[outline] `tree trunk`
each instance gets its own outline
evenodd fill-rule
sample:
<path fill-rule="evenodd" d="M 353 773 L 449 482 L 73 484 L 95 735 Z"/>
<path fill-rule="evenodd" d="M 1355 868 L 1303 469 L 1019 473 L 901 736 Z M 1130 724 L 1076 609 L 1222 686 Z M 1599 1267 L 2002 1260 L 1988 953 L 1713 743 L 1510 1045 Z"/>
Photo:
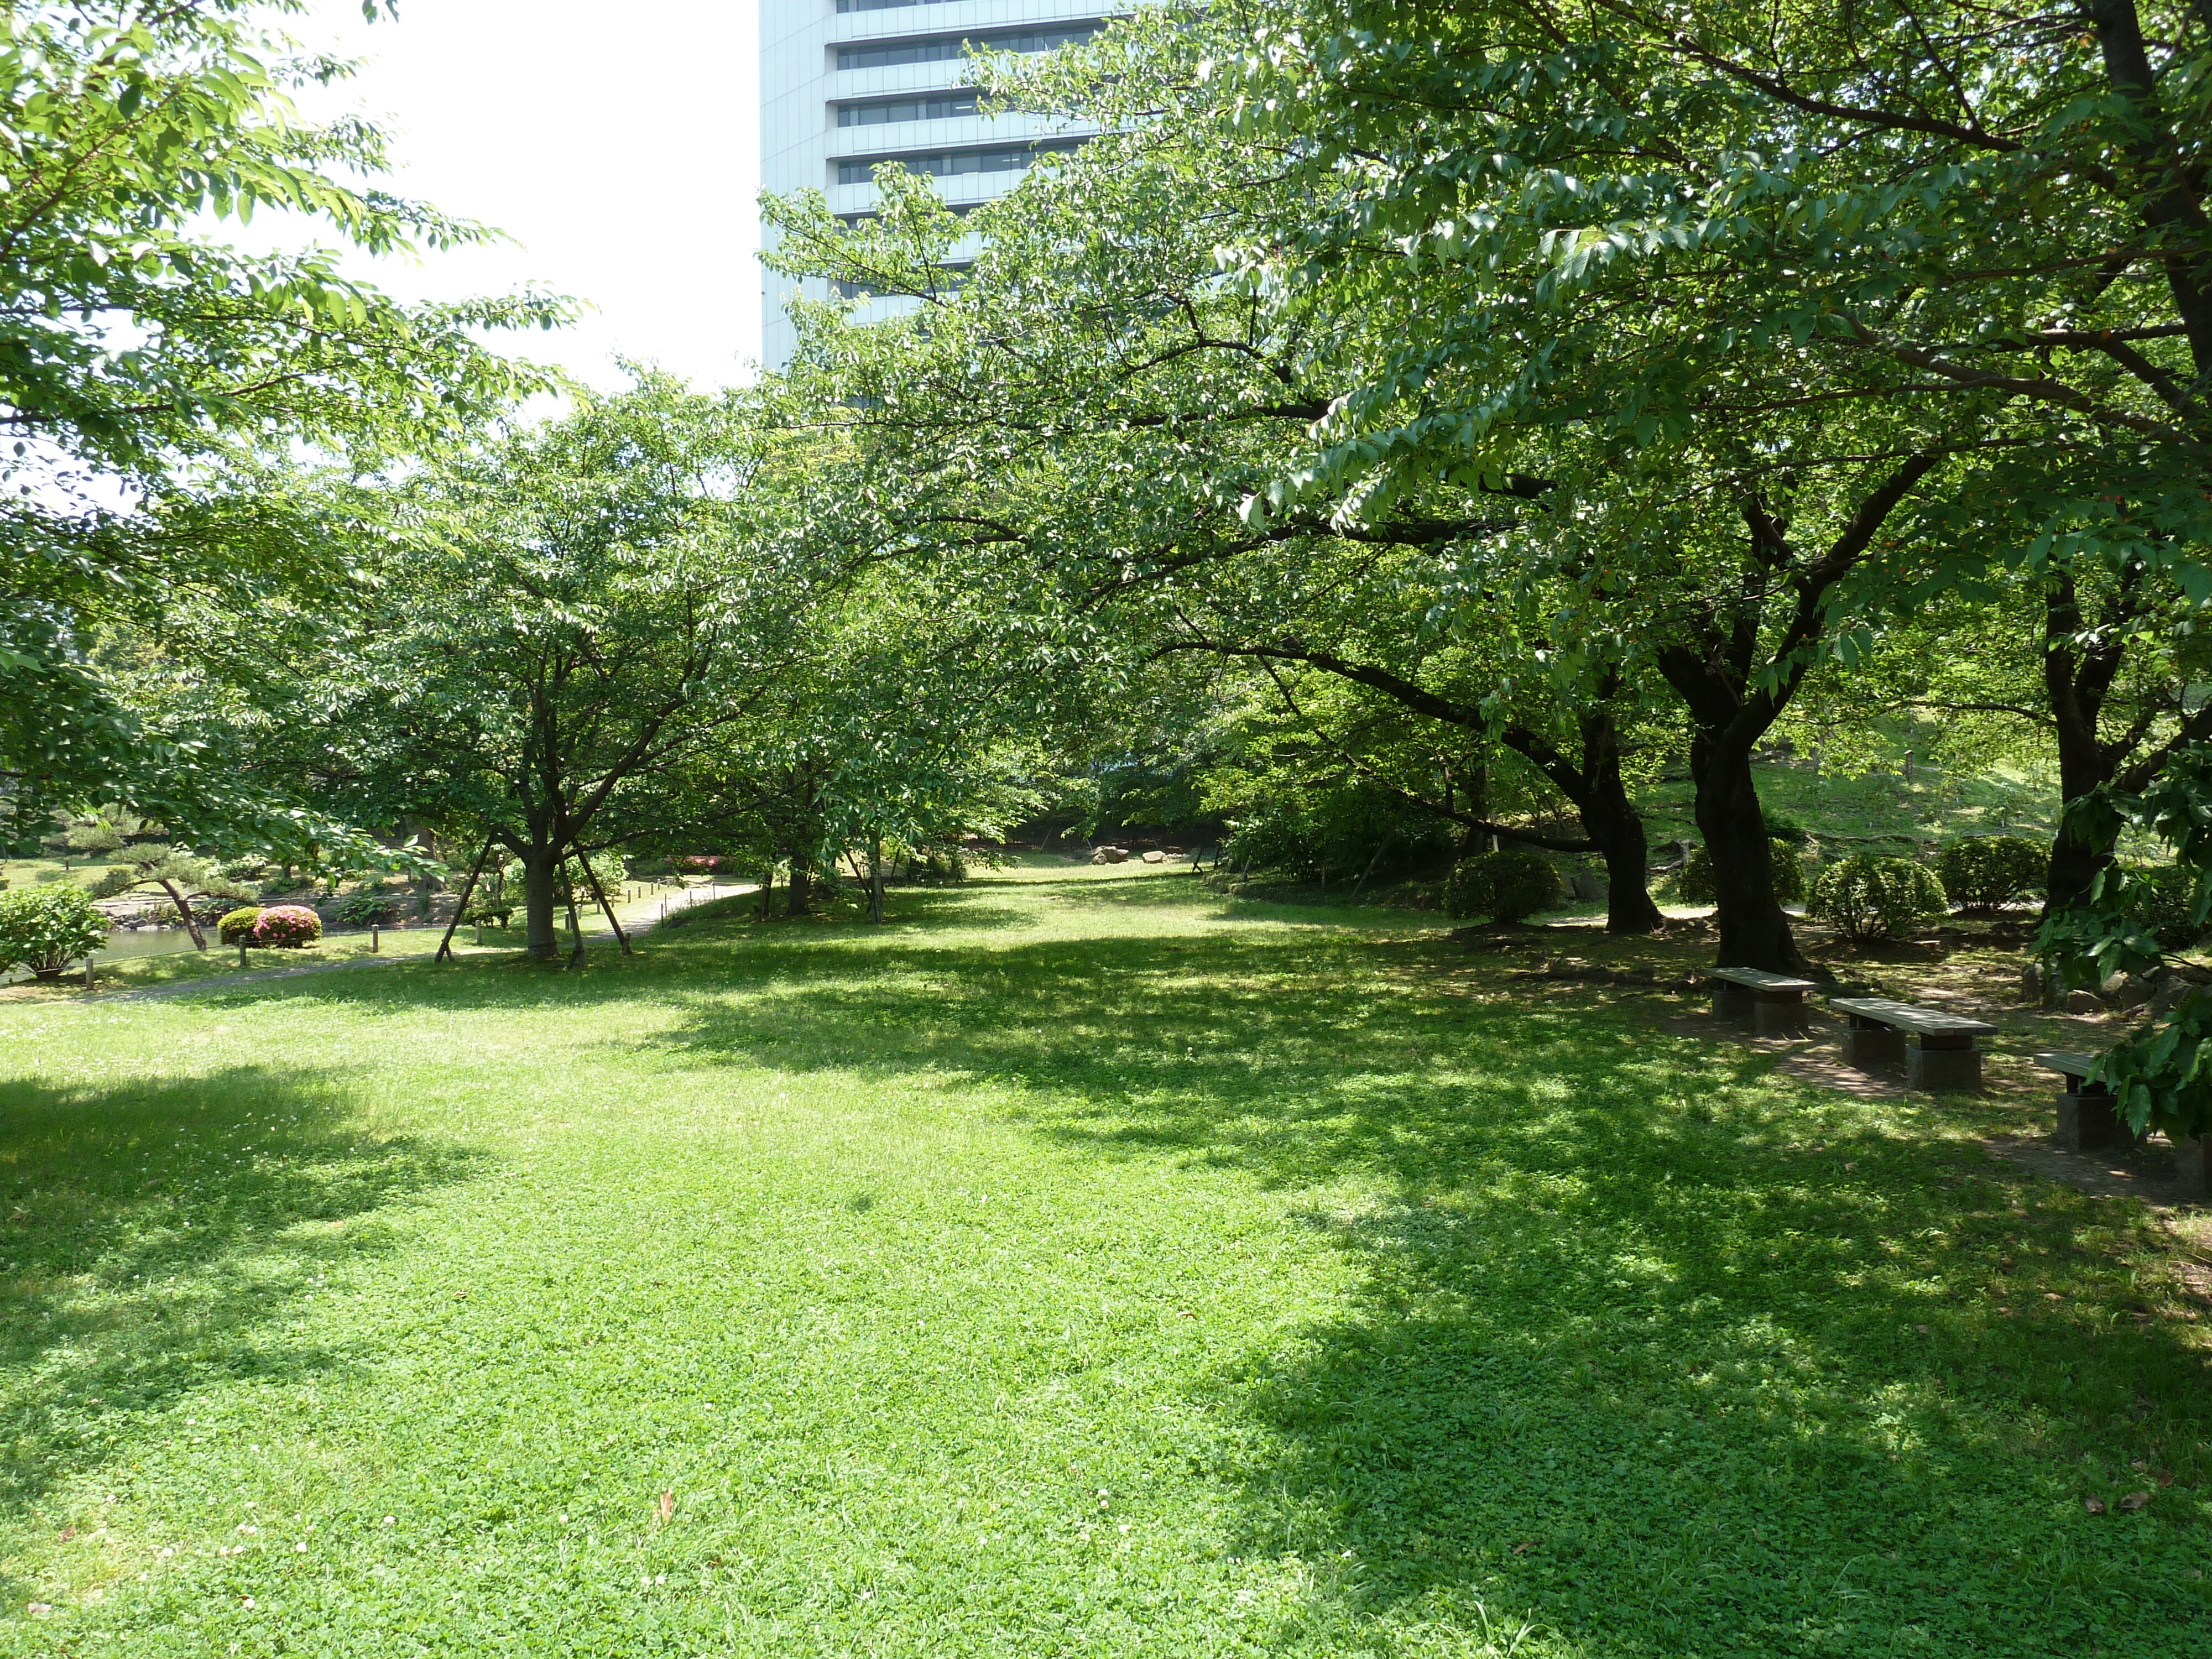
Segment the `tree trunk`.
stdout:
<path fill-rule="evenodd" d="M 1790 921 L 1774 895 L 1771 848 L 1752 773 L 1748 747 L 1699 734 L 1693 738 L 1691 760 L 1696 790 L 1695 813 L 1713 872 L 1719 933 L 1716 965 L 1802 975 L 1808 966 L 1796 948 Z"/>
<path fill-rule="evenodd" d="M 2086 628 L 2076 586 L 2070 573 L 2061 573 L 2047 593 L 2044 674 L 2056 732 L 2060 771 L 2062 816 L 2052 848 L 2046 883 L 2046 914 L 2069 908 L 2084 898 L 2092 882 L 2113 857 L 2112 842 L 2094 842 L 2081 837 L 2064 816 L 2064 808 L 2112 780 L 2121 751 L 2100 741 L 2100 722 L 2104 703 L 2122 665 L 2126 631 L 2118 625 L 2132 597 L 2126 587 L 2101 636 L 2084 649 L 2075 644 Z"/>
<path fill-rule="evenodd" d="M 790 869 L 787 883 L 786 915 L 787 918 L 799 918 L 810 915 L 812 887 L 812 871 L 804 854 L 795 851 L 790 854 Z"/>
<path fill-rule="evenodd" d="M 1611 708 L 1601 706 L 1579 720 L 1583 751 L 1580 768 L 1556 766 L 1547 770 L 1574 804 L 1586 835 L 1596 844 L 1607 869 L 1607 932 L 1617 935 L 1648 935 L 1663 926 L 1663 919 L 1649 890 L 1649 836 L 1623 782 L 1619 732 Z M 1613 690 L 1609 683 L 1603 695 L 1610 697 Z"/>
<path fill-rule="evenodd" d="M 559 898 L 560 857 L 552 847 L 531 848 L 523 856 L 526 951 L 533 959 L 551 960 L 557 957 L 559 949 L 556 935 L 556 911 Z"/>
<path fill-rule="evenodd" d="M 161 884 L 179 912 L 183 922 L 196 949 L 204 951 L 208 948 L 204 934 L 194 916 L 191 904 L 175 884 L 165 880 Z"/>
<path fill-rule="evenodd" d="M 878 830 L 871 836 L 868 875 L 870 898 L 870 918 L 872 924 L 881 925 L 884 921 L 884 884 L 882 866 L 882 837 Z"/>

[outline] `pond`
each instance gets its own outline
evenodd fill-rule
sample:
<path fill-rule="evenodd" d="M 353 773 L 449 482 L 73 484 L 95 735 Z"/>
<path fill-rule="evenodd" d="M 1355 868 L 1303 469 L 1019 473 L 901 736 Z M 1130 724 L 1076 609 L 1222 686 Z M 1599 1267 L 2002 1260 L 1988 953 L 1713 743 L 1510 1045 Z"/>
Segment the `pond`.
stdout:
<path fill-rule="evenodd" d="M 117 928 L 111 932 L 107 944 L 95 954 L 95 962 L 114 958 L 152 957 L 193 949 L 190 933 L 180 927 L 165 927 Z M 29 977 L 27 969 L 0 974 L 0 983 L 14 982 Z"/>

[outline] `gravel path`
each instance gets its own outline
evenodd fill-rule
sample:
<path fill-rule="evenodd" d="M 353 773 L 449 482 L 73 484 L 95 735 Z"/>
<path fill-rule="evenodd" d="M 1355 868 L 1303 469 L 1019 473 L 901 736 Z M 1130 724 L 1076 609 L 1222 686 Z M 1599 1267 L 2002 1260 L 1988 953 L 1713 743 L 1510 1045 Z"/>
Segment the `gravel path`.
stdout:
<path fill-rule="evenodd" d="M 169 998 L 260 982 L 428 960 L 418 953 L 380 956 L 340 963 L 308 963 L 295 967 L 228 974 L 168 985 L 92 995 L 102 1005 Z M 669 896 L 670 908 L 677 910 L 757 890 L 751 887 L 732 885 L 709 889 L 689 889 L 682 897 Z M 660 919 L 658 914 L 633 922 L 625 918 L 623 926 L 633 939 L 650 932 Z M 586 933 L 586 943 L 612 942 L 614 936 L 610 929 Z"/>

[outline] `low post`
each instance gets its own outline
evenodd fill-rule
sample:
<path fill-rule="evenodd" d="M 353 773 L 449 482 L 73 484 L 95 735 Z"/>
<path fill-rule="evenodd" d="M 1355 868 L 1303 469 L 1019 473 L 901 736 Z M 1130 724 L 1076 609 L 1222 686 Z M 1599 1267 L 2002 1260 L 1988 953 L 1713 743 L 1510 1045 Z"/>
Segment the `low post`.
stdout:
<path fill-rule="evenodd" d="M 88 954 L 84 960 L 83 976 L 83 988 L 87 991 L 91 991 L 94 988 L 94 973 L 92 955 Z"/>
<path fill-rule="evenodd" d="M 380 953 L 380 928 L 373 923 L 372 927 L 372 953 Z"/>
<path fill-rule="evenodd" d="M 240 967 L 244 969 L 247 965 L 247 945 L 241 941 L 239 947 Z"/>

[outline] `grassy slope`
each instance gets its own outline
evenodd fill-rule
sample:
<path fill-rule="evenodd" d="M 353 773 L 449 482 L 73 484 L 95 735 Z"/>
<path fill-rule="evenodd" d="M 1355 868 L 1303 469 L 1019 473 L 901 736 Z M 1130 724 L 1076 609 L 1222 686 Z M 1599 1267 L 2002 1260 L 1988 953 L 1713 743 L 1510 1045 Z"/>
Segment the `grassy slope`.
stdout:
<path fill-rule="evenodd" d="M 1523 1655 L 2206 1652 L 2207 1409 L 2201 1336 L 2150 1285 L 2151 1223 L 1996 1166 L 1968 1139 L 1998 1107 L 1907 1107 L 1802 1090 L 1749 1059 L 1553 988 L 1533 1007 L 1406 917 L 1222 907 L 1183 877 L 1061 868 L 898 900 L 901 926 L 759 927 L 702 919 L 579 976 L 489 962 L 398 967 L 152 1003 L 0 1006 L 0 1502 L 2 1654 L 1470 1654 L 1532 1626 Z"/>

